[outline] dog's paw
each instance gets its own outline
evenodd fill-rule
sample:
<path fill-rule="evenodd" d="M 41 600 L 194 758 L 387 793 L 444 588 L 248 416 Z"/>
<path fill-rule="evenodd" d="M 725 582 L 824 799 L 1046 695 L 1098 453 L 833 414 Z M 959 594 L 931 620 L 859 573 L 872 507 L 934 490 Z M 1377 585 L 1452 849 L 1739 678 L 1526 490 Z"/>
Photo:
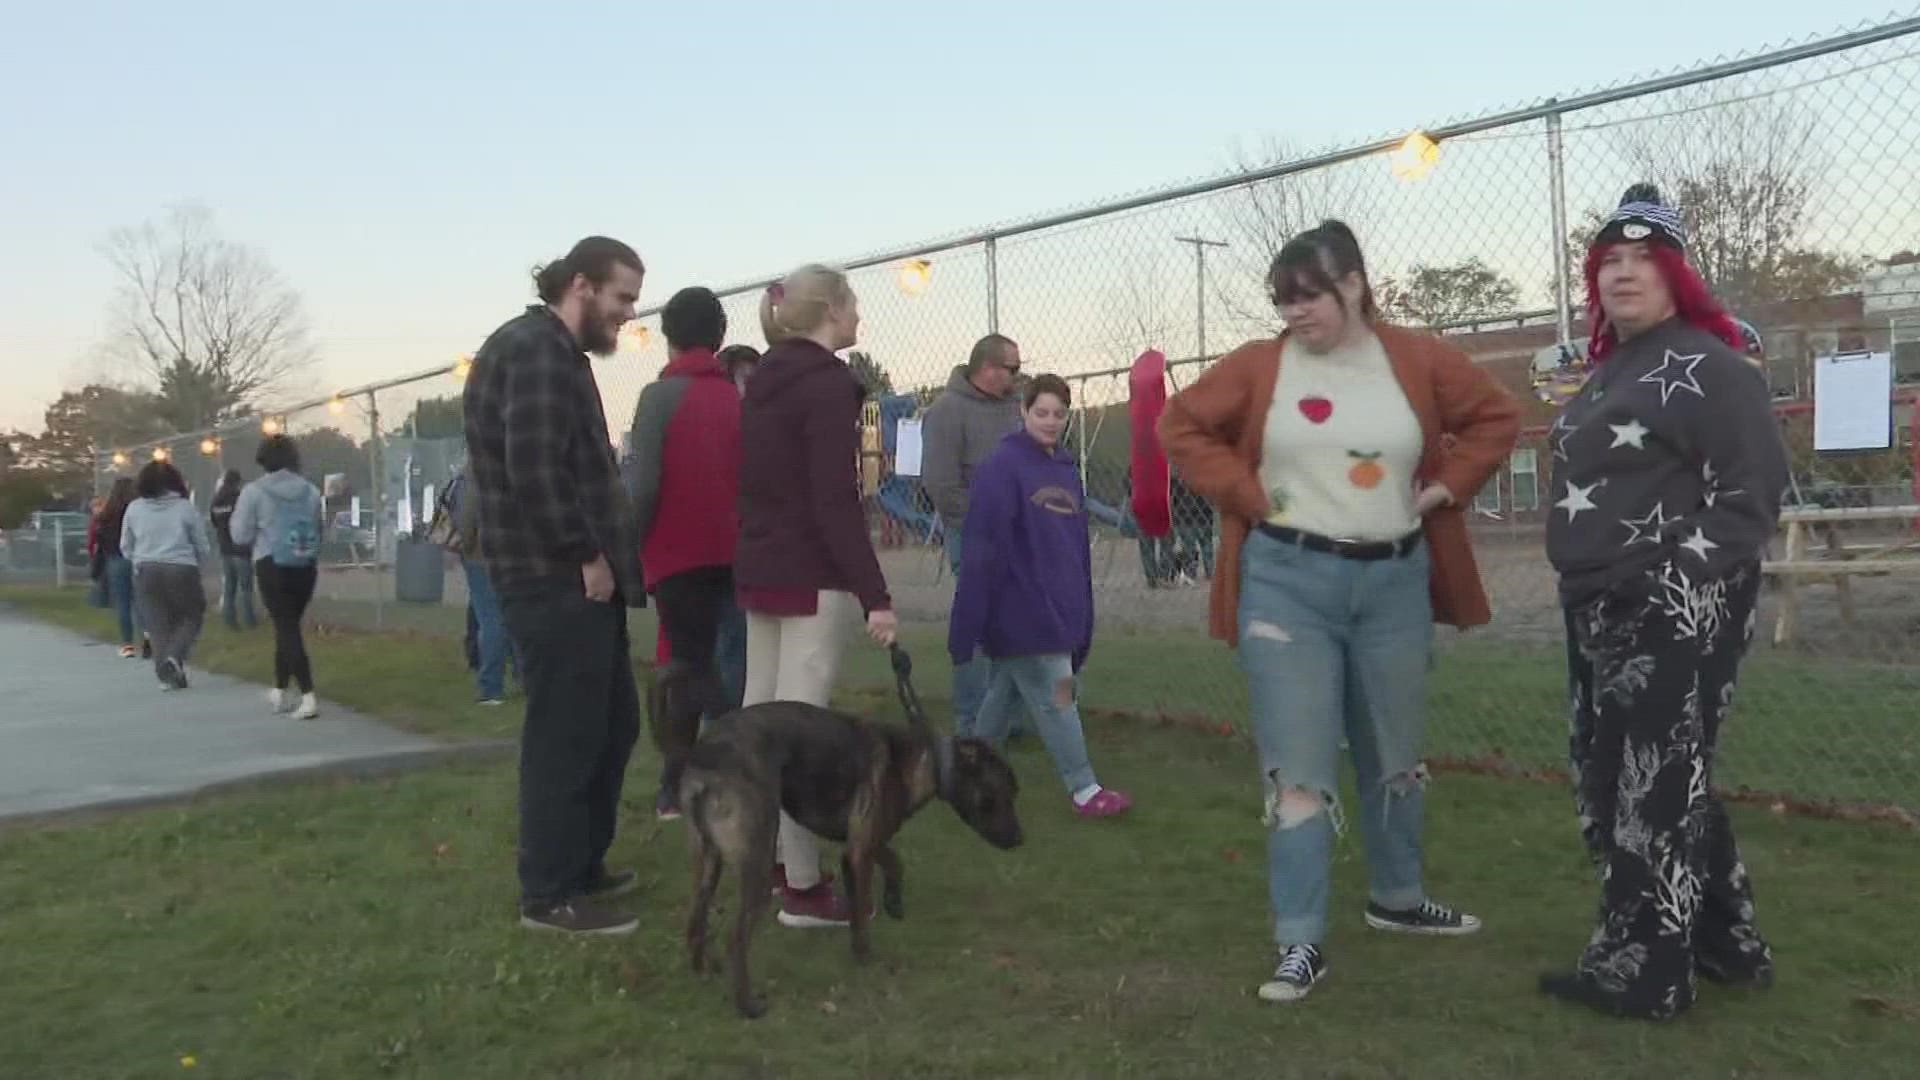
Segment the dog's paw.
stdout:
<path fill-rule="evenodd" d="M 689 970 L 698 976 L 709 972 L 709 963 L 705 951 L 692 951 L 689 956 Z"/>
<path fill-rule="evenodd" d="M 764 1016 L 768 1010 L 768 1003 L 763 996 L 751 995 L 745 998 L 736 1001 L 736 1008 L 741 1018 L 749 1020 L 755 1020 Z"/>
<path fill-rule="evenodd" d="M 896 891 L 889 891 L 882 897 L 882 909 L 890 917 L 896 920 L 904 920 L 904 900 L 902 894 Z"/>

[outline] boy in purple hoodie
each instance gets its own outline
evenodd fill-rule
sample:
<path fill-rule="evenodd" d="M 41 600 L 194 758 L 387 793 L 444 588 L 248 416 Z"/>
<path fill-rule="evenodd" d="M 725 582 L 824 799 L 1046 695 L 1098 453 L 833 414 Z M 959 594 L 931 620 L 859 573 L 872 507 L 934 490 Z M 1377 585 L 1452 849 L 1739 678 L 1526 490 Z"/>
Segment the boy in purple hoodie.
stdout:
<path fill-rule="evenodd" d="M 1060 445 L 1068 417 L 1071 390 L 1059 376 L 1043 375 L 1031 380 L 1022 397 L 1022 429 L 1006 436 L 997 450 L 974 471 L 963 535 L 961 568 L 950 618 L 949 651 L 957 666 L 979 649 L 994 661 L 992 679 L 972 730 L 956 733 L 1003 741 L 1010 702 L 1016 695 L 1027 706 L 1080 816 L 1094 818 L 1118 815 L 1132 806 L 1128 795 L 1099 784 L 1090 762 L 1077 706 L 1077 677 L 1090 649 L 1093 627 L 1090 538 L 1083 488 L 1072 458 Z"/>

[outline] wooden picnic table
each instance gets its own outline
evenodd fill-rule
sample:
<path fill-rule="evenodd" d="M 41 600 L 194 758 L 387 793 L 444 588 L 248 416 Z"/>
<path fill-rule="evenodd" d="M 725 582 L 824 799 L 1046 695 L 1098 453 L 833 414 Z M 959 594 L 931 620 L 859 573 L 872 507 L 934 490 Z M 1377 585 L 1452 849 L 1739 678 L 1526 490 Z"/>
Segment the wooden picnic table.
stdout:
<path fill-rule="evenodd" d="M 1920 573 L 1920 531 L 1913 526 L 1920 521 L 1920 505 L 1831 508 L 1796 508 L 1783 511 L 1779 519 L 1786 535 L 1784 557 L 1763 563 L 1763 573 L 1776 579 L 1784 592 L 1772 639 L 1777 647 L 1790 642 L 1797 627 L 1801 586 L 1812 584 L 1833 584 L 1838 593 L 1843 621 L 1851 625 L 1857 616 L 1850 582 L 1854 576 Z M 1840 525 L 1878 522 L 1899 524 L 1898 536 L 1884 535 L 1868 543 L 1846 544 Z M 1809 545 L 1810 534 L 1817 531 L 1824 535 L 1824 544 L 1816 550 Z"/>

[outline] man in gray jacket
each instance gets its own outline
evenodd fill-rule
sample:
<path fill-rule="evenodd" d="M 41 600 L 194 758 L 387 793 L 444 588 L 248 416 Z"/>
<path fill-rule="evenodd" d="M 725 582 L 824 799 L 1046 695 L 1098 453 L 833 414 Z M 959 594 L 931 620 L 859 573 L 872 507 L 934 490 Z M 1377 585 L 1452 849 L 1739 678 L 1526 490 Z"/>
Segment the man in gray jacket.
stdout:
<path fill-rule="evenodd" d="M 1021 365 L 1019 348 L 1011 338 L 995 333 L 981 338 L 972 349 L 967 363 L 954 369 L 948 385 L 929 408 L 923 422 L 923 483 L 941 519 L 949 564 L 958 579 L 962 537 L 973 473 L 1021 423 L 1019 398 L 1015 388 Z M 990 662 L 978 657 L 955 668 L 952 680 L 955 730 L 971 732 L 990 680 Z M 1016 716 L 1009 729 L 1017 733 L 1023 726 Z"/>

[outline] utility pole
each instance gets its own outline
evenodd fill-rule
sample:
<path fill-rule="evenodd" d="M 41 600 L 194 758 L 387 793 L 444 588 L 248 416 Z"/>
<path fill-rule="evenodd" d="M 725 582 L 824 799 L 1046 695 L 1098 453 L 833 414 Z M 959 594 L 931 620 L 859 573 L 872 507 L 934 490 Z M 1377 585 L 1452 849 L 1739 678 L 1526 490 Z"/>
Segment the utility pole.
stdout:
<path fill-rule="evenodd" d="M 1193 245 L 1196 258 L 1196 307 L 1197 347 L 1196 360 L 1203 360 L 1207 355 L 1206 322 L 1206 249 L 1210 247 L 1225 249 L 1229 246 L 1226 242 L 1194 237 L 1175 237 L 1176 242 Z"/>

